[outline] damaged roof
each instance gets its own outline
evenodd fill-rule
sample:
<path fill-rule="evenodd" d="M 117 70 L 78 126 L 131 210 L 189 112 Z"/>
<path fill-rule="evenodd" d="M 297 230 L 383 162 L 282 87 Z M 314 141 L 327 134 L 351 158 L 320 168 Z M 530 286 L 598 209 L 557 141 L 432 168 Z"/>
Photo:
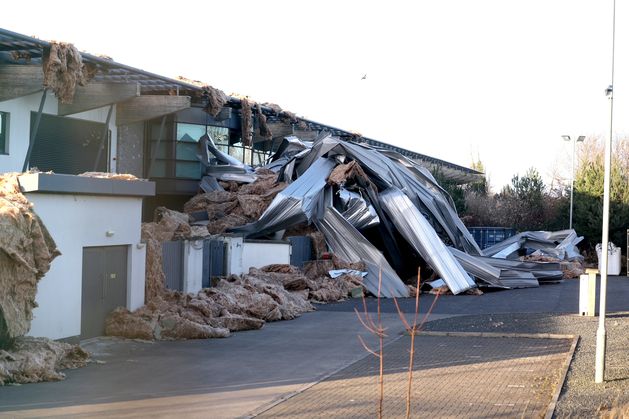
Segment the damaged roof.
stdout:
<path fill-rule="evenodd" d="M 90 65 L 96 72 L 93 80 L 101 82 L 122 83 L 138 83 L 139 94 L 158 94 L 202 96 L 204 92 L 203 87 L 199 84 L 190 83 L 184 80 L 177 80 L 139 69 L 116 62 L 108 57 L 94 55 L 81 51 L 81 56 L 85 65 Z M 303 118 L 296 118 L 311 130 L 325 132 L 339 137 L 345 140 L 360 143 L 365 143 L 373 147 L 394 151 L 420 163 L 432 170 L 439 169 L 445 177 L 460 184 L 474 182 L 482 179 L 484 174 L 475 170 L 396 146 L 359 135 L 352 132 Z M 24 35 L 0 28 L 0 64 L 27 65 L 41 65 L 44 51 L 52 46 L 51 42 Z M 242 99 L 228 95 L 226 105 L 235 108 L 240 108 Z M 275 115 L 277 111 L 271 107 L 262 105 L 262 111 L 271 116 Z"/>

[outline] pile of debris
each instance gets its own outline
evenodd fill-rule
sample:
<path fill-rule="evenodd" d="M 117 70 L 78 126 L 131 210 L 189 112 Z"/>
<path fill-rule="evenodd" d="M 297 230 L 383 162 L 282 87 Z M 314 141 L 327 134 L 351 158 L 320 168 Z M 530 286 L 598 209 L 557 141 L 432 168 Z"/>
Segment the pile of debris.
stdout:
<path fill-rule="evenodd" d="M 577 244 L 582 241 L 584 237 L 578 237 L 574 230 L 564 230 L 556 232 L 532 231 L 517 234 L 484 250 L 485 255 L 512 260 L 518 259 L 525 262 L 538 262 L 545 263 L 547 267 L 554 266 L 556 271 L 561 271 L 561 278 L 566 279 L 577 278 L 585 272 L 584 257 L 578 252 Z M 556 278 L 560 279 L 557 272 Z"/>
<path fill-rule="evenodd" d="M 274 183 L 277 176 L 260 170 L 254 183 L 241 185 L 223 182 L 224 189 L 199 194 L 185 204 L 186 214 L 160 207 L 155 212 L 155 222 L 142 224 L 142 238 L 146 245 L 146 305 L 133 312 L 118 307 L 106 319 L 106 335 L 151 340 L 166 340 L 228 337 L 230 332 L 260 328 L 268 321 L 292 319 L 314 309 L 311 302 L 323 303 L 345 299 L 350 295 L 362 295 L 362 278 L 366 266 L 360 263 L 348 263 L 336 258 L 307 263 L 303 270 L 289 265 L 272 265 L 259 269 L 251 268 L 248 273 L 223 279 L 214 287 L 204 289 L 194 295 L 166 289 L 162 260 L 162 243 L 172 240 L 208 237 L 213 233 L 223 233 L 226 229 L 259 217 L 277 193 L 287 185 Z"/>
<path fill-rule="evenodd" d="M 283 237 L 289 231 L 316 229 L 333 253 L 345 260 L 365 263 L 368 274 L 362 283 L 373 295 L 378 293 L 378 275 L 383 277 L 382 297 L 404 297 L 410 295 L 402 278 L 413 278 L 418 266 L 422 268 L 424 279 L 441 279 L 454 295 L 478 288 L 502 288 L 537 287 L 542 282 L 552 282 L 578 271 L 578 265 L 581 261 L 576 245 L 580 240 L 573 231 L 522 233 L 493 248 L 481 250 L 458 216 L 451 199 L 426 168 L 396 152 L 344 141 L 326 134 L 312 142 L 304 142 L 295 137 L 286 138 L 264 168 L 256 171 L 218 150 L 208 135 L 202 137 L 200 158 L 207 171 L 200 187 L 206 192 L 193 198 L 183 210 L 191 216 L 193 226 L 206 225 L 210 234 L 230 233 L 243 234 L 246 238 Z M 529 253 L 530 246 L 539 253 L 547 249 L 547 255 L 559 259 L 551 262 L 518 259 Z M 265 193 L 249 194 L 248 188 L 262 181 Z"/>
<path fill-rule="evenodd" d="M 278 193 L 288 186 L 283 182 L 276 183 L 277 175 L 269 170 L 259 169 L 255 174 L 255 180 L 251 183 L 239 183 L 234 180 L 217 182 L 215 187 L 207 192 L 195 196 L 184 205 L 184 212 L 190 215 L 192 226 L 206 226 L 207 233 L 201 230 L 196 231 L 205 235 L 214 234 L 222 234 L 232 227 L 244 225 L 258 219 Z"/>
<path fill-rule="evenodd" d="M 365 263 L 369 274 L 364 279 L 364 285 L 373 294 L 377 293 L 378 275 L 382 273 L 383 287 L 381 294 L 386 297 L 408 297 L 408 289 L 401 278 L 413 278 L 418 266 L 422 268 L 424 279 L 441 279 L 454 295 L 476 288 L 501 288 L 538 287 L 540 282 L 559 281 L 564 274 L 559 263 L 523 261 L 519 259 L 536 239 L 539 250 L 558 248 L 555 253 L 572 262 L 580 258 L 576 245 L 580 240 L 573 231 L 550 233 L 542 232 L 522 233 L 507 243 L 518 247 L 502 252 L 497 249 L 480 249 L 458 216 L 451 199 L 426 168 L 396 152 L 343 141 L 328 134 L 310 144 L 293 137 L 286 138 L 265 167 L 278 174 L 278 181 L 290 184 L 280 192 L 256 221 L 227 231 L 243 234 L 249 238 L 271 237 L 279 232 L 305 225 L 315 226 L 323 235 L 332 252 L 345 260 Z"/>
<path fill-rule="evenodd" d="M 29 330 L 33 316 L 32 311 L 37 305 L 35 301 L 38 282 L 49 269 L 53 259 L 60 254 L 53 239 L 40 219 L 32 209 L 32 205 L 20 191 L 17 172 L 0 176 L 0 267 L 0 335 L 0 385 L 10 383 L 22 383 L 60 379 L 64 376 L 58 369 L 83 366 L 89 357 L 79 346 L 57 343 L 45 338 L 23 337 Z"/>
<path fill-rule="evenodd" d="M 419 265 L 425 279 L 441 279 L 433 286 L 441 292 L 480 294 L 479 288 L 511 288 L 539 286 L 540 282 L 559 281 L 564 276 L 559 262 L 519 260 L 532 246 L 539 252 L 572 261 L 579 259 L 576 245 L 579 240 L 573 231 L 550 233 L 539 232 L 523 233 L 489 249 L 481 250 L 459 218 L 449 195 L 440 187 L 427 169 L 397 153 L 343 141 L 327 135 L 310 144 L 293 137 L 287 137 L 265 167 L 254 170 L 220 151 L 206 134 L 201 140 L 200 158 L 207 170 L 200 186 L 203 191 L 184 205 L 184 213 L 158 208 L 154 222 L 142 225 L 142 236 L 147 245 L 146 306 L 132 313 L 120 308 L 109 316 L 107 334 L 147 339 L 180 339 L 227 336 L 232 331 L 263 327 L 264 322 L 292 318 L 313 309 L 311 302 L 331 302 L 367 292 L 378 294 L 378 281 L 382 278 L 381 295 L 387 297 L 407 297 L 411 291 L 401 278 L 414 278 Z M 306 264 L 303 270 L 286 265 L 274 265 L 221 280 L 217 286 L 203 290 L 193 296 L 165 290 L 162 263 L 162 242 L 171 240 L 199 238 L 226 233 L 243 235 L 247 238 L 281 238 L 295 233 L 312 237 L 318 259 L 329 249 L 334 256 L 331 260 L 316 260 Z"/>
<path fill-rule="evenodd" d="M 344 299 L 358 287 L 361 289 L 361 272 L 355 269 L 362 266 L 329 260 L 312 262 L 304 271 L 289 265 L 270 265 L 261 269 L 251 268 L 248 273 L 240 276 L 233 275 L 220 281 L 216 286 L 203 289 L 195 295 L 182 293 L 177 291 L 164 290 L 147 304 L 132 313 L 123 307 L 115 310 L 108 316 L 106 323 L 106 335 L 149 340 L 203 339 L 228 337 L 231 332 L 261 328 L 267 321 L 290 320 L 314 309 L 310 301 L 321 302 L 338 301 Z M 329 268 L 335 268 L 340 275 L 333 279 L 327 276 Z"/>
<path fill-rule="evenodd" d="M 65 374 L 59 370 L 84 367 L 89 359 L 89 354 L 79 346 L 52 340 L 47 338 L 19 337 L 14 342 L 10 348 L 4 350 L 0 349 L 0 385 L 32 383 L 46 381 L 58 381 L 65 379 Z"/>
<path fill-rule="evenodd" d="M 74 45 L 67 43 L 62 43 L 53 41 L 48 48 L 45 48 L 42 62 L 44 78 L 43 83 L 44 87 L 52 89 L 59 101 L 64 104 L 68 104 L 73 102 L 74 97 L 77 86 L 85 86 L 95 75 L 97 70 L 94 65 L 83 63 L 81 54 Z"/>

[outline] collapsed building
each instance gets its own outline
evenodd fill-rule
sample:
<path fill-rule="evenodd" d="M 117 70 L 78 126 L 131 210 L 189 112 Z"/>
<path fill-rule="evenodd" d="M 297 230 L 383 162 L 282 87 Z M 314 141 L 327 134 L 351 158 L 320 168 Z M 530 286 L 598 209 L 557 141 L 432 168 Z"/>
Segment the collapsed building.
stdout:
<path fill-rule="evenodd" d="M 365 263 L 368 274 L 362 283 L 374 295 L 378 295 L 378 280 L 382 278 L 380 294 L 386 297 L 404 297 L 409 295 L 405 283 L 412 283 L 418 267 L 423 268 L 425 279 L 441 279 L 454 295 L 476 287 L 505 289 L 539 286 L 540 282 L 554 282 L 562 279 L 566 270 L 564 261 L 577 263 L 583 259 L 575 246 L 582 240 L 571 230 L 552 233 L 542 232 L 524 232 L 482 251 L 458 216 L 451 199 L 426 168 L 396 152 L 345 141 L 329 135 L 324 135 L 309 144 L 294 137 L 286 138 L 264 168 L 277 173 L 277 184 L 288 184 L 273 200 L 254 222 L 230 227 L 227 231 L 250 237 L 268 237 L 298 227 L 314 226 L 323 236 L 332 253 L 347 261 Z M 225 190 L 219 182 L 232 179 L 232 175 L 225 175 L 225 168 L 217 172 L 206 155 L 201 154 L 209 175 L 203 178 L 205 193 L 197 196 L 194 201 L 220 196 Z M 222 161 L 229 165 L 219 151 L 206 139 L 215 161 Z M 260 175 L 250 171 L 243 173 L 253 179 Z M 532 249 L 536 252 L 525 256 L 527 249 Z"/>
<path fill-rule="evenodd" d="M 264 164 L 280 147 L 285 137 L 295 135 L 307 142 L 327 133 L 346 141 L 387 148 L 428 166 L 437 167 L 451 180 L 468 182 L 483 176 L 473 170 L 301 117 L 270 103 L 257 103 L 246 97 L 226 94 L 213 86 L 182 78 L 173 79 L 121 64 L 109 58 L 78 51 L 72 44 L 45 41 L 0 28 L 0 172 L 22 172 L 20 187 L 54 237 L 62 254 L 39 283 L 30 334 L 57 339 L 79 340 L 103 334 L 106 314 L 119 305 L 134 312 L 148 301 L 145 295 L 145 261 L 148 246 L 141 235 L 141 222 L 152 222 L 156 208 L 164 207 L 183 212 L 185 204 L 199 192 L 199 184 L 208 169 L 197 157 L 200 139 L 207 133 L 228 164 L 217 165 L 211 161 L 206 164 L 232 178 L 225 189 L 235 188 L 250 167 Z M 232 210 L 229 218 L 215 217 L 209 228 L 212 233 L 222 232 L 221 224 L 235 226 L 254 221 L 265 203 L 274 197 L 267 195 L 254 204 L 241 198 L 238 204 L 241 215 Z M 221 246 L 245 248 L 246 253 L 238 260 L 254 258 L 266 244 L 250 239 Z M 93 172 L 127 174 L 128 178 L 77 176 Z M 235 272 L 226 264 L 227 268 L 215 275 L 227 276 Z M 274 249 L 281 248 L 286 255 L 286 245 L 277 243 Z M 189 251 L 195 251 L 196 241 L 191 239 Z M 25 173 L 36 168 L 39 172 Z"/>
<path fill-rule="evenodd" d="M 480 249 L 460 220 L 449 197 L 430 174 L 436 167 L 449 180 L 465 184 L 483 177 L 482 173 L 300 117 L 273 104 L 257 103 L 245 96 L 229 95 L 209 85 L 182 78 L 174 80 L 79 51 L 71 44 L 49 42 L 0 29 L 0 173 L 19 172 L 17 189 L 32 204 L 61 252 L 47 271 L 41 270 L 28 283 L 27 303 L 16 318 L 20 323 L 5 325 L 11 313 L 1 316 L 0 329 L 20 327 L 20 333 L 76 342 L 105 333 L 149 339 L 224 337 L 232 331 L 263 327 L 264 322 L 292 318 L 313 309 L 312 302 L 328 302 L 367 292 L 378 295 L 378 281 L 382 277 L 382 296 L 407 297 L 419 266 L 426 281 L 440 279 L 454 295 L 483 287 L 516 289 L 562 278 L 560 259 L 575 259 L 576 233 L 560 232 L 550 236 L 522 236 L 508 248 Z M 534 242 L 542 252 L 554 248 L 556 253 L 518 258 Z M 293 260 L 299 243 L 308 248 L 299 260 Z M 13 355 L 1 354 L 8 362 L 19 363 Z M 2 300 L 2 312 L 14 307 Z M 556 262 L 535 262 L 542 256 Z"/>

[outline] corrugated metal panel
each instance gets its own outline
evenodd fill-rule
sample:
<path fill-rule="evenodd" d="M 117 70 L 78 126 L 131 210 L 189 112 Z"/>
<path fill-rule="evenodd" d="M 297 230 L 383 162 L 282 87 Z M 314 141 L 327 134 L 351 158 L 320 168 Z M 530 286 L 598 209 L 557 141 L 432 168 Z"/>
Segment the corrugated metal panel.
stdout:
<path fill-rule="evenodd" d="M 402 191 L 393 186 L 380 194 L 380 200 L 382 205 L 389 214 L 393 222 L 400 233 L 418 253 L 441 277 L 446 283 L 454 295 L 458 294 L 476 286 L 475 282 L 471 278 L 464 270 L 460 264 L 447 249 L 429 222 Z"/>
<path fill-rule="evenodd" d="M 163 243 L 162 259 L 162 263 L 165 276 L 166 288 L 173 290 L 183 291 L 183 267 L 184 245 L 184 241 L 167 241 Z"/>
<path fill-rule="evenodd" d="M 226 243 L 221 240 L 204 240 L 203 247 L 203 266 L 202 287 L 206 288 L 211 286 L 211 279 L 214 277 L 223 276 L 226 274 L 225 263 L 225 253 Z"/>
<path fill-rule="evenodd" d="M 374 246 L 357 230 L 334 208 L 327 207 L 321 220 L 315 220 L 318 230 L 322 232 L 331 250 L 342 259 L 351 262 L 363 261 L 367 267 L 368 274 L 363 280 L 363 284 L 373 295 L 378 295 L 379 287 L 379 275 L 382 279 L 381 284 L 380 295 L 384 297 L 408 297 L 409 293 L 407 288 L 379 250 Z"/>
<path fill-rule="evenodd" d="M 312 245 L 310 237 L 306 236 L 295 236 L 291 237 L 288 237 L 288 239 L 291 244 L 291 251 L 290 264 L 301 268 L 306 261 L 312 260 Z"/>

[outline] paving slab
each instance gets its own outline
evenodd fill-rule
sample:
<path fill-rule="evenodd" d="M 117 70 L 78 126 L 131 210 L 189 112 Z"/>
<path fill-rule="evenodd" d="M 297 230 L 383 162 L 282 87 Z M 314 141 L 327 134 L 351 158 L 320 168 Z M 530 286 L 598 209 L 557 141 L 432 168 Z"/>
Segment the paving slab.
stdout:
<path fill-rule="evenodd" d="M 561 387 L 576 341 L 574 337 L 545 338 L 480 335 L 437 335 L 417 335 L 412 386 L 411 417 L 465 418 L 510 417 L 544 417 L 552 408 L 553 398 Z M 376 417 L 379 396 L 378 387 L 378 358 L 369 356 L 332 375 L 319 383 L 261 413 L 256 417 L 283 418 L 323 418 L 332 417 L 353 418 Z M 389 418 L 403 418 L 406 414 L 406 397 L 408 386 L 408 372 L 410 337 L 405 336 L 384 347 L 384 391 L 383 416 Z"/>

